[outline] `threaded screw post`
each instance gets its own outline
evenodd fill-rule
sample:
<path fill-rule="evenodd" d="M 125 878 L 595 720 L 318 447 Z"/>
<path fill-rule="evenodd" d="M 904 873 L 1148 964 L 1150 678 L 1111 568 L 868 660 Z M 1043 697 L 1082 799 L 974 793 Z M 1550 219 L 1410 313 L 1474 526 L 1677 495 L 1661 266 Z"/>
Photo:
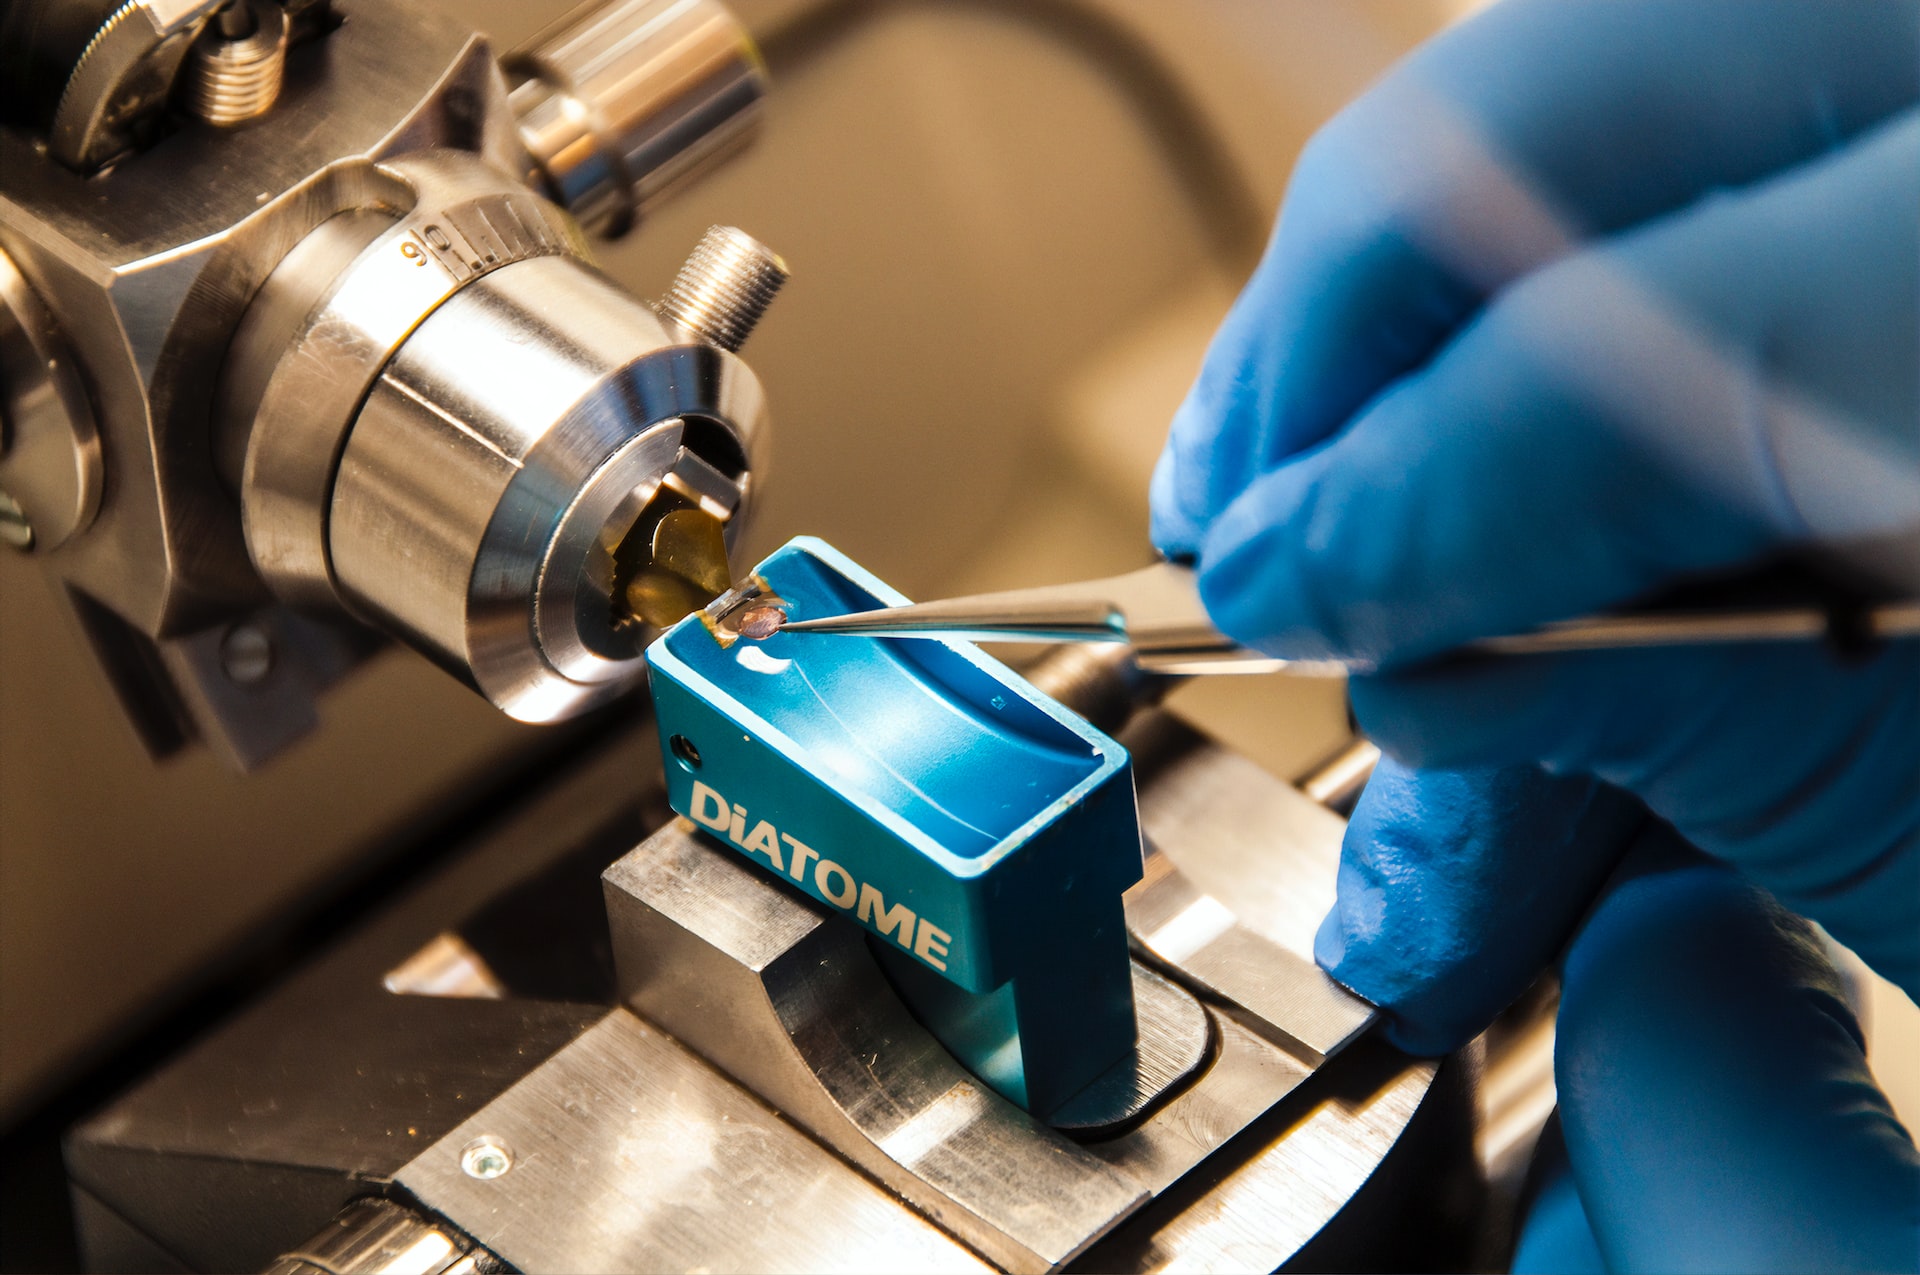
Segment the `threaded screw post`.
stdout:
<path fill-rule="evenodd" d="M 191 50 L 185 104 L 192 114 L 212 126 L 227 127 L 261 116 L 274 106 L 282 86 L 289 33 L 285 13 L 277 4 L 256 4 L 251 0 L 233 0 L 211 23 Z"/>
<path fill-rule="evenodd" d="M 789 276 L 784 259 L 744 232 L 734 227 L 712 226 L 705 232 L 656 308 L 660 314 L 712 344 L 731 352 L 739 350 Z"/>

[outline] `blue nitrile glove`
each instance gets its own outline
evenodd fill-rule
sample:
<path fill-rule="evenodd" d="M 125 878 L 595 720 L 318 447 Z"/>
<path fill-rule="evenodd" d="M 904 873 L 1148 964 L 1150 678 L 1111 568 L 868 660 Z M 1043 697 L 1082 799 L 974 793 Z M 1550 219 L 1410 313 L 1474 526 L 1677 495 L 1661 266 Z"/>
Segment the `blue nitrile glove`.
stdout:
<path fill-rule="evenodd" d="M 1747 564 L 1786 547 L 1821 545 L 1872 574 L 1920 577 L 1920 216 L 1920 9 L 1911 4 L 1506 3 L 1431 43 L 1321 132 L 1302 157 L 1268 256 L 1215 341 L 1154 478 L 1154 534 L 1163 551 L 1198 558 L 1203 596 L 1227 633 L 1281 655 L 1346 655 L 1393 670 L 1352 684 L 1361 724 L 1401 759 L 1467 773 L 1383 769 L 1358 810 L 1320 957 L 1337 976 L 1383 1005 L 1402 1044 L 1438 1049 L 1468 1036 L 1552 958 L 1640 826 L 1637 802 L 1829 929 L 1911 993 L 1920 990 L 1920 651 L 1903 642 L 1852 668 L 1812 648 L 1626 653 L 1408 667 L 1466 641 L 1614 605 L 1687 573 Z M 1820 1114 L 1772 1122 L 1753 1084 L 1707 1102 L 1718 1079 L 1691 1066 L 1750 1046 L 1735 1028 L 1701 1015 L 1702 1043 L 1649 1032 L 1634 1067 L 1571 1075 L 1587 1052 L 1563 1043 L 1560 1068 L 1579 1189 L 1608 1260 L 1631 1265 L 1739 1265 L 1738 1211 L 1704 1202 L 1696 1234 L 1679 1234 L 1687 1178 L 1610 1174 L 1605 1153 L 1646 1093 L 1668 1100 L 1688 1075 L 1718 1119 L 1676 1128 L 1676 1164 L 1717 1152 L 1729 1184 L 1777 1133 L 1823 1180 L 1891 1183 L 1839 1218 L 1864 1248 L 1810 1248 L 1781 1262 L 1920 1266 L 1920 1220 L 1881 1201 L 1920 1196 L 1911 1143 L 1848 1127 L 1871 1112 L 1856 1045 L 1785 1050 Z M 1579 975 L 1600 988 L 1613 967 L 1662 995 L 1619 1011 L 1665 1024 L 1685 1023 L 1688 989 L 1737 986 L 1756 1003 L 1807 999 L 1781 962 L 1670 971 L 1616 960 Z M 1589 1144 L 1572 1135 L 1576 1101 L 1602 1113 Z M 1712 913 L 1712 892 L 1677 892 Z"/>
<path fill-rule="evenodd" d="M 1859 1031 L 1836 976 L 1808 927 L 1735 871 L 1698 853 L 1626 794 L 1590 779 L 1552 777 L 1532 766 L 1463 772 L 1419 771 L 1384 760 L 1355 809 L 1341 869 L 1338 904 L 1319 934 L 1318 957 L 1339 978 L 1388 1010 L 1388 1037 L 1414 1052 L 1440 1052 L 1466 1041 L 1564 949 L 1555 1077 L 1566 1144 L 1548 1136 L 1534 1171 L 1541 1180 L 1514 1256 L 1514 1270 L 1910 1270 L 1920 1265 L 1920 1156 L 1870 1076 Z"/>
<path fill-rule="evenodd" d="M 1920 1157 L 1867 1070 L 1861 1035 L 1841 986 L 1810 927 L 1738 874 L 1694 851 L 1663 823 L 1649 821 L 1605 895 L 1586 918 L 1565 955 L 1556 1052 L 1559 1113 L 1575 1182 L 1602 1256 L 1613 1269 L 1900 1270 L 1920 1265 Z"/>
<path fill-rule="evenodd" d="M 1198 554 L 1202 595 L 1227 633 L 1280 655 L 1344 655 L 1398 670 L 1465 642 L 1619 604 L 1689 572 L 1733 568 L 1789 546 L 1823 545 L 1869 569 L 1920 576 L 1920 55 L 1920 4 L 1558 2 L 1499 5 L 1422 49 L 1325 128 L 1302 157 L 1268 255 L 1215 342 L 1154 479 L 1154 534 L 1165 551 Z M 1354 679 L 1359 720 L 1393 754 L 1425 765 L 1466 766 L 1535 760 L 1627 787 L 1701 848 L 1736 863 L 1911 992 L 1920 991 L 1920 649 L 1904 641 L 1851 668 L 1813 646 L 1621 653 L 1483 661 Z"/>

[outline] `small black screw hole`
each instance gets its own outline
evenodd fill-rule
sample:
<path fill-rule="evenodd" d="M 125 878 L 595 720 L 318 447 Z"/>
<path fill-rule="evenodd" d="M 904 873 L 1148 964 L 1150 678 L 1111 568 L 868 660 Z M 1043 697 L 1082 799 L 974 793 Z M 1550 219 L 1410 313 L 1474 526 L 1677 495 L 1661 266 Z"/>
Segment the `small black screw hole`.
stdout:
<path fill-rule="evenodd" d="M 696 746 L 684 736 L 676 734 L 670 738 L 669 745 L 671 751 L 686 770 L 697 770 L 701 765 L 701 756 Z"/>

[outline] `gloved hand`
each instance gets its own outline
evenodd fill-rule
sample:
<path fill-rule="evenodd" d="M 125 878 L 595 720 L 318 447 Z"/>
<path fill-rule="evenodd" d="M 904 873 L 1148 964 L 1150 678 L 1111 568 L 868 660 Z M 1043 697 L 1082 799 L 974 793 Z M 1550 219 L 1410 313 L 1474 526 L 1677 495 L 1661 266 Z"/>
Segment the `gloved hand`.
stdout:
<path fill-rule="evenodd" d="M 1431 42 L 1326 127 L 1303 153 L 1266 258 L 1216 339 L 1154 477 L 1154 539 L 1166 553 L 1198 558 L 1202 596 L 1229 635 L 1280 655 L 1358 658 L 1385 670 L 1351 686 L 1359 721 L 1397 759 L 1371 785 L 1350 831 L 1338 907 L 1320 936 L 1323 964 L 1389 1011 L 1402 1044 L 1441 1049 L 1472 1034 L 1558 952 L 1591 907 L 1567 960 L 1558 1067 L 1571 1170 L 1601 1255 L 1624 1265 L 1920 1265 L 1920 1161 L 1868 1079 L 1850 1021 L 1801 933 L 1749 881 L 1822 924 L 1911 994 L 1920 993 L 1920 647 L 1904 641 L 1851 668 L 1808 646 L 1422 662 L 1461 643 L 1615 605 L 1681 577 L 1816 545 L 1866 574 L 1920 580 L 1920 5 L 1509 1 Z M 1629 845 L 1654 841 L 1683 858 L 1681 836 L 1733 868 L 1621 866 Z"/>
<path fill-rule="evenodd" d="M 1588 777 L 1551 777 L 1533 765 L 1466 771 L 1420 771 L 1387 759 L 1369 782 L 1349 828 L 1336 907 L 1320 931 L 1317 956 L 1335 976 L 1387 1010 L 1389 1038 L 1413 1052 L 1444 1052 L 1470 1038 L 1563 952 L 1555 1057 L 1560 1126 L 1534 1169 L 1539 1188 L 1514 1257 L 1514 1270 L 1890 1271 L 1920 1267 L 1920 1156 L 1874 1082 L 1841 984 L 1809 927 L 1730 867 L 1701 854 L 1626 793 Z"/>

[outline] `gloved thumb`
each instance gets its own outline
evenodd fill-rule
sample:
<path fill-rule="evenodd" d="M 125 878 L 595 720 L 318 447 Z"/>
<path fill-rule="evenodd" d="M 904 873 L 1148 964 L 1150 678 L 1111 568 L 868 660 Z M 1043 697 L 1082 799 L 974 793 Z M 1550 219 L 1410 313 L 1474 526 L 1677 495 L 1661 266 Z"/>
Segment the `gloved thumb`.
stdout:
<path fill-rule="evenodd" d="M 1615 880 L 1579 930 L 1565 957 L 1556 1044 L 1556 1080 L 1567 1150 L 1579 1196 L 1609 1270 L 1911 1270 L 1920 1265 L 1920 1156 L 1867 1069 L 1861 1033 L 1811 929 L 1729 868 L 1710 861 L 1657 821 L 1648 824 Z"/>

